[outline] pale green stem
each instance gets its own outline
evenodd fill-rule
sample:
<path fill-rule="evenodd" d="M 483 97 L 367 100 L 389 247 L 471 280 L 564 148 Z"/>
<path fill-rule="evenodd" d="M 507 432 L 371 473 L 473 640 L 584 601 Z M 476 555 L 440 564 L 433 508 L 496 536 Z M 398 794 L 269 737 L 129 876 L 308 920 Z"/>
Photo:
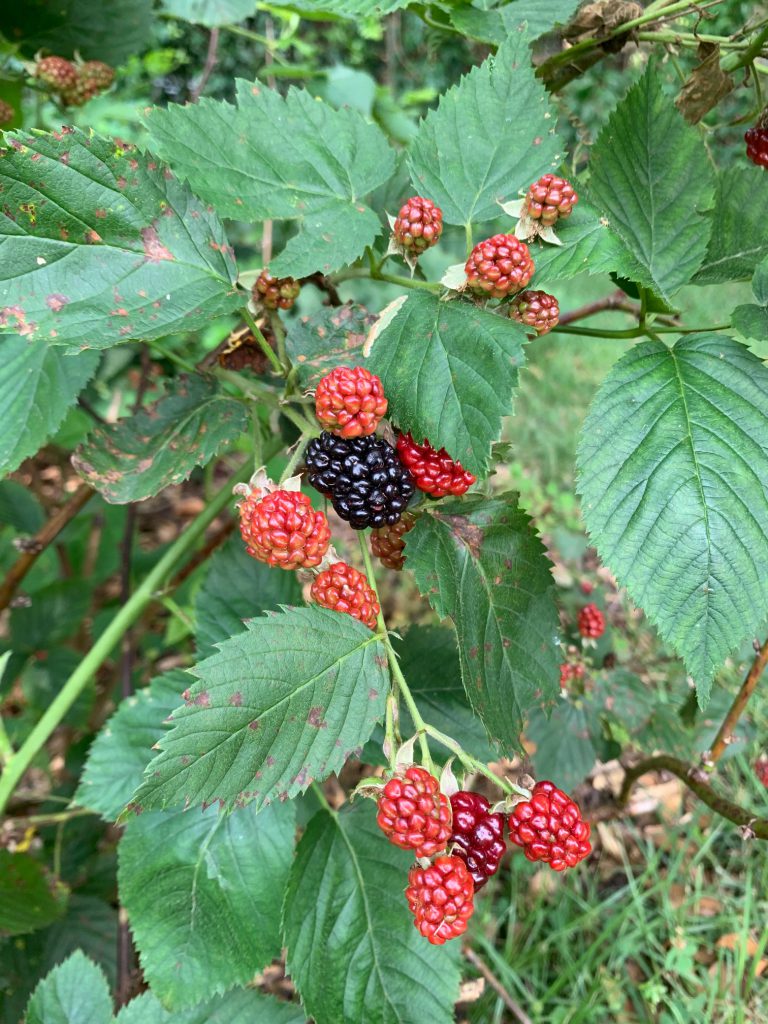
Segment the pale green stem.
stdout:
<path fill-rule="evenodd" d="M 270 363 L 275 372 L 281 376 L 285 376 L 285 372 L 277 355 L 267 341 L 257 324 L 255 319 L 248 308 L 244 307 L 241 312 L 252 332 L 257 342 Z"/>

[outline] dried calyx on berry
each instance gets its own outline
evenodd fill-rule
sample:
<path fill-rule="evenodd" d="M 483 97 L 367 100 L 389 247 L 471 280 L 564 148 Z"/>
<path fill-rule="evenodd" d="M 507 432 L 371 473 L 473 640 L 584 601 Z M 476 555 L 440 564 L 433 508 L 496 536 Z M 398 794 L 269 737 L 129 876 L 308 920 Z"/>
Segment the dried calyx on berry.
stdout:
<path fill-rule="evenodd" d="M 528 285 L 534 273 L 535 266 L 527 245 L 511 234 L 498 234 L 477 244 L 473 249 L 465 265 L 466 285 L 472 292 L 480 296 L 500 299 L 520 291 Z"/>
<path fill-rule="evenodd" d="M 373 434 L 387 410 L 388 405 L 380 378 L 363 367 L 338 366 L 320 380 L 317 386 L 315 397 L 315 407 L 317 418 L 326 430 L 345 438 L 363 437 Z"/>
<path fill-rule="evenodd" d="M 463 860 L 456 856 L 440 856 L 427 869 L 415 864 L 410 870 L 406 897 L 415 919 L 415 927 L 431 944 L 440 945 L 464 933 L 474 910 L 474 885 L 470 874 Z"/>
<path fill-rule="evenodd" d="M 387 525 L 371 532 L 371 548 L 373 553 L 385 567 L 397 571 L 401 571 L 405 563 L 405 546 L 404 535 L 412 529 L 416 521 L 414 516 L 406 512 L 398 523 Z"/>
<path fill-rule="evenodd" d="M 588 604 L 581 609 L 578 616 L 578 629 L 581 636 L 585 638 L 596 639 L 603 635 L 605 628 L 605 619 L 603 614 L 595 604 Z"/>
<path fill-rule="evenodd" d="M 416 258 L 424 251 L 438 242 L 442 233 L 443 223 L 442 211 L 429 199 L 417 196 L 409 199 L 401 206 L 397 217 L 392 222 L 392 237 L 393 249 Z"/>
<path fill-rule="evenodd" d="M 450 457 L 443 447 L 437 452 L 426 439 L 422 444 L 416 443 L 410 433 L 398 435 L 396 444 L 398 453 L 403 463 L 409 469 L 417 488 L 436 498 L 451 494 L 457 496 L 464 494 L 476 481 L 476 477 L 464 469 L 461 464 Z"/>
<path fill-rule="evenodd" d="M 445 849 L 451 834 L 451 806 L 447 796 L 440 792 L 438 779 L 425 769 L 417 765 L 410 765 L 390 778 L 380 793 L 378 801 L 377 823 L 391 843 L 403 849 L 412 850 L 419 857 L 431 857 Z"/>
<path fill-rule="evenodd" d="M 330 529 L 324 512 L 314 509 L 308 496 L 293 488 L 273 488 L 268 485 L 249 488 L 238 506 L 241 536 L 246 544 L 249 555 L 271 566 L 288 570 L 314 567 L 320 564 L 330 545 Z"/>
<path fill-rule="evenodd" d="M 355 530 L 392 525 L 400 520 L 415 489 L 413 479 L 393 448 L 385 439 L 372 436 L 350 439 L 337 437 L 326 431 L 307 445 L 305 460 L 311 485 L 330 498 L 335 512 Z"/>
<path fill-rule="evenodd" d="M 451 796 L 453 819 L 451 838 L 451 852 L 465 861 L 477 892 L 498 869 L 501 858 L 506 848 L 504 837 L 505 815 L 499 812 L 492 813 L 487 799 L 480 794 L 468 791 L 458 791 Z"/>
<path fill-rule="evenodd" d="M 314 601 L 325 608 L 347 614 L 357 619 L 372 630 L 376 629 L 380 607 L 375 593 L 369 584 L 366 576 L 353 567 L 339 560 L 318 574 L 311 586 L 311 596 Z"/>
<path fill-rule="evenodd" d="M 509 306 L 509 317 L 533 329 L 539 337 L 555 328 L 559 321 L 559 305 L 555 297 L 543 291 L 537 291 L 527 290 L 516 297 Z"/>
<path fill-rule="evenodd" d="M 761 114 L 755 126 L 747 130 L 744 137 L 746 144 L 746 154 L 749 160 L 758 166 L 768 169 L 768 107 L 766 107 Z"/>
<path fill-rule="evenodd" d="M 574 866 L 591 853 L 590 834 L 590 825 L 582 819 L 578 806 L 550 781 L 541 781 L 535 785 L 529 800 L 517 804 L 509 817 L 510 841 L 523 848 L 527 860 L 547 862 L 554 870 L 559 871 Z"/>
<path fill-rule="evenodd" d="M 252 298 L 255 303 L 260 303 L 268 309 L 274 310 L 278 309 L 289 310 L 293 305 L 301 290 L 301 284 L 292 277 L 280 278 L 274 278 L 266 268 L 261 272 L 252 289 Z"/>

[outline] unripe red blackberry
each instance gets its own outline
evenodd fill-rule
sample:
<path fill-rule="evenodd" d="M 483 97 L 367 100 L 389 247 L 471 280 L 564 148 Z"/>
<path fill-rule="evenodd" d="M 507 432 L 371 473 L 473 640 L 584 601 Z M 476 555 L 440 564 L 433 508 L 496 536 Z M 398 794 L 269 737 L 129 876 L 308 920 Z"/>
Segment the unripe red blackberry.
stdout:
<path fill-rule="evenodd" d="M 264 307 L 275 310 L 279 308 L 285 310 L 291 309 L 302 288 L 298 281 L 291 277 L 283 278 L 274 278 L 265 267 L 260 274 L 253 287 L 252 294 L 255 302 L 260 302 Z"/>
<path fill-rule="evenodd" d="M 530 800 L 517 804 L 509 817 L 510 840 L 523 848 L 525 855 L 529 860 L 547 862 L 556 872 L 574 866 L 591 852 L 590 835 L 590 825 L 582 819 L 578 806 L 550 781 L 541 781 L 534 787 Z"/>
<path fill-rule="evenodd" d="M 72 88 L 76 85 L 78 78 L 76 66 L 70 61 L 60 56 L 49 56 L 37 61 L 34 71 L 34 76 L 39 80 L 50 86 L 54 91 L 62 92 Z"/>
<path fill-rule="evenodd" d="M 516 297 L 509 307 L 509 316 L 524 325 L 533 329 L 539 337 L 552 330 L 559 323 L 559 305 L 555 297 L 543 291 L 535 291 L 527 290 Z"/>
<path fill-rule="evenodd" d="M 451 838 L 452 853 L 465 861 L 474 882 L 475 891 L 479 890 L 498 869 L 501 858 L 506 848 L 504 837 L 505 814 L 491 813 L 488 800 L 480 794 L 467 791 L 459 791 L 451 796 L 453 819 Z"/>
<path fill-rule="evenodd" d="M 317 603 L 326 608 L 353 616 L 372 630 L 376 630 L 380 608 L 375 593 L 368 583 L 367 578 L 353 567 L 343 562 L 336 562 L 317 576 L 311 585 L 311 597 Z"/>
<path fill-rule="evenodd" d="M 66 106 L 79 107 L 84 105 L 100 93 L 101 89 L 96 83 L 86 78 L 82 78 L 78 76 L 78 78 L 74 85 L 62 91 L 60 96 L 62 103 Z"/>
<path fill-rule="evenodd" d="M 595 604 L 588 604 L 581 609 L 578 616 L 578 629 L 581 636 L 585 638 L 596 639 L 603 635 L 605 628 L 605 617 Z"/>
<path fill-rule="evenodd" d="M 417 864 L 410 869 L 406 894 L 410 909 L 414 915 L 416 928 L 431 944 L 440 945 L 464 933 L 474 910 L 474 885 L 470 874 L 463 860 L 456 856 L 440 856 L 429 867 L 423 868 Z"/>
<path fill-rule="evenodd" d="M 584 666 L 580 664 L 574 664 L 566 662 L 560 665 L 560 684 L 561 690 L 566 690 L 570 681 L 581 680 L 584 676 Z"/>
<path fill-rule="evenodd" d="M 251 556 L 271 566 L 289 570 L 301 567 L 310 568 L 319 565 L 326 553 L 330 542 L 330 528 L 323 512 L 313 509 L 309 497 L 298 491 L 276 490 L 266 494 L 255 488 L 239 505 L 241 535 Z"/>
<path fill-rule="evenodd" d="M 567 218 L 571 213 L 578 200 L 578 196 L 569 182 L 550 173 L 545 175 L 536 182 L 530 186 L 524 202 L 523 214 L 535 220 L 539 220 L 545 227 L 552 227 L 558 220 Z"/>
<path fill-rule="evenodd" d="M 525 288 L 532 278 L 535 268 L 527 245 L 511 234 L 498 234 L 477 244 L 473 249 L 465 265 L 468 287 L 477 295 L 496 298 L 502 298 L 520 291 Z"/>
<path fill-rule="evenodd" d="M 412 529 L 416 521 L 414 516 L 406 512 L 399 522 L 373 530 L 371 534 L 371 548 L 373 553 L 385 567 L 397 571 L 401 571 L 405 563 L 404 549 L 405 549 L 404 535 Z"/>
<path fill-rule="evenodd" d="M 115 69 L 103 62 L 99 61 L 87 61 L 78 67 L 78 77 L 83 81 L 96 88 L 100 91 L 104 91 L 112 85 L 115 77 Z"/>
<path fill-rule="evenodd" d="M 460 463 L 452 460 L 444 448 L 437 451 L 426 440 L 421 444 L 416 443 L 410 433 L 398 435 L 396 444 L 398 453 L 402 462 L 409 470 L 417 487 L 421 490 L 436 498 L 450 494 L 459 496 L 466 492 L 476 481 L 476 477 L 464 469 Z"/>
<path fill-rule="evenodd" d="M 768 106 L 762 112 L 756 124 L 745 133 L 746 151 L 748 159 L 758 166 L 768 169 Z"/>
<path fill-rule="evenodd" d="M 409 199 L 403 204 L 393 225 L 393 236 L 396 242 L 409 253 L 416 256 L 437 243 L 442 233 L 442 211 L 431 200 L 417 196 Z"/>
<path fill-rule="evenodd" d="M 8 124 L 12 122 L 15 116 L 15 109 L 11 105 L 0 99 L 0 127 Z"/>
<path fill-rule="evenodd" d="M 431 857 L 445 849 L 451 834 L 451 806 L 447 796 L 440 792 L 438 780 L 427 770 L 417 765 L 409 765 L 405 770 L 393 776 L 383 787 L 378 800 L 377 823 L 390 842 L 402 849 L 411 850 L 419 857 Z"/>
<path fill-rule="evenodd" d="M 368 436 L 374 433 L 382 417 L 386 414 L 388 404 L 380 378 L 362 367 L 337 366 L 317 384 L 315 399 L 316 415 L 325 430 L 345 438 Z"/>

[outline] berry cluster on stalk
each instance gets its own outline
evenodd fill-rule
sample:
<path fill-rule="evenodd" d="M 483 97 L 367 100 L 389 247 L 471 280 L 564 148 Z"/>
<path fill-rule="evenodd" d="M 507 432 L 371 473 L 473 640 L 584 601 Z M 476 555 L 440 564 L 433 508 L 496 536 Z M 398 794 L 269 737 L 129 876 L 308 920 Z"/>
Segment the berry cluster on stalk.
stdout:
<path fill-rule="evenodd" d="M 72 61 L 60 56 L 54 55 L 38 59 L 31 68 L 34 77 L 58 96 L 63 106 L 81 106 L 97 95 L 109 89 L 114 80 L 115 72 L 111 66 L 99 60 L 83 61 L 79 59 Z"/>

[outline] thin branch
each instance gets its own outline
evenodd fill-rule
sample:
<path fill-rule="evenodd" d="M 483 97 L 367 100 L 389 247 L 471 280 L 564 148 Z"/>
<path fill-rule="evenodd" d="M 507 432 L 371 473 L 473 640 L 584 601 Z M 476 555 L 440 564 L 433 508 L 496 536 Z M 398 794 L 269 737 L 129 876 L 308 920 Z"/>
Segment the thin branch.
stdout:
<path fill-rule="evenodd" d="M 756 656 L 743 682 L 741 687 L 723 721 L 720 727 L 710 750 L 703 758 L 704 763 L 709 766 L 717 763 L 727 747 L 732 741 L 735 728 L 768 663 L 768 638 L 761 647 L 756 640 Z"/>
<path fill-rule="evenodd" d="M 23 552 L 7 573 L 0 586 L 0 610 L 6 609 L 11 600 L 15 591 L 42 553 L 56 538 L 66 526 L 86 504 L 96 492 L 86 484 L 81 484 L 68 500 L 44 525 L 35 536 L 25 543 Z"/>
<path fill-rule="evenodd" d="M 219 28 L 212 28 L 210 32 L 209 41 L 206 59 L 201 75 L 191 92 L 190 99 L 192 103 L 197 102 L 204 89 L 217 62 L 218 58 Z"/>
<path fill-rule="evenodd" d="M 659 755 L 644 759 L 627 769 L 618 801 L 622 807 L 627 803 L 633 786 L 639 777 L 651 771 L 667 771 L 679 778 L 700 800 L 717 813 L 742 828 L 746 836 L 768 840 L 768 819 L 758 818 L 749 811 L 716 793 L 706 781 L 704 769 L 697 767 L 669 755 Z"/>
<path fill-rule="evenodd" d="M 531 1019 L 511 996 L 500 981 L 493 973 L 490 968 L 469 946 L 465 946 L 462 951 L 465 958 L 483 977 L 499 996 L 516 1019 L 522 1024 L 532 1024 Z"/>
<path fill-rule="evenodd" d="M 589 317 L 608 310 L 617 310 L 634 315 L 638 314 L 638 308 L 627 300 L 626 294 L 619 289 L 607 297 L 585 305 L 562 315 L 558 324 L 565 325 Z"/>

